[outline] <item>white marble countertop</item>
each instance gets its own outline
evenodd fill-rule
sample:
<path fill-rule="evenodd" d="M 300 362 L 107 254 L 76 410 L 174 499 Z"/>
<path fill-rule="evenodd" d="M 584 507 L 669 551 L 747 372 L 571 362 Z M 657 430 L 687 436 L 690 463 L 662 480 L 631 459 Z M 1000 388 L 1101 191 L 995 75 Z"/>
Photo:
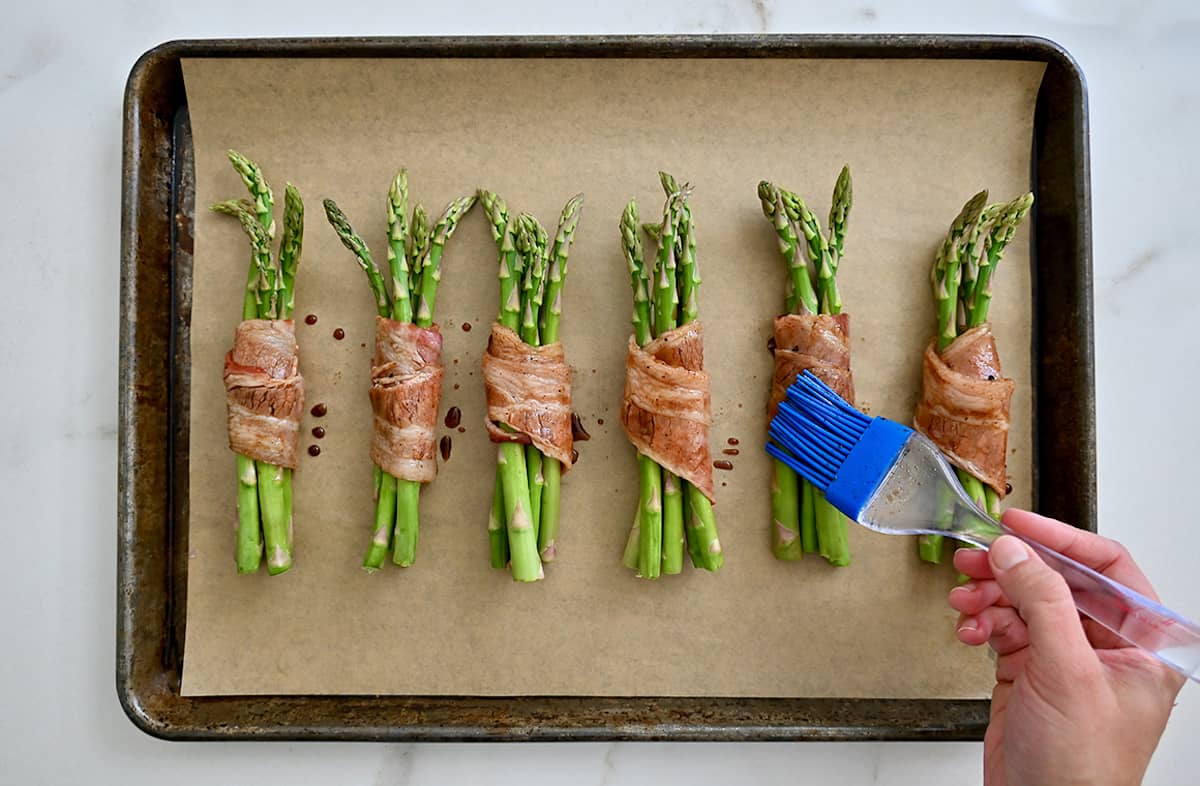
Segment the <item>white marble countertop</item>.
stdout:
<path fill-rule="evenodd" d="M 1197 381 L 1199 343 L 1182 329 L 1200 316 L 1195 283 L 1195 184 L 1200 173 L 1200 6 L 1186 0 L 1021 0 L 1000 4 L 866 0 L 845 4 L 767 0 L 685 0 L 480 4 L 451 0 L 426 5 L 399 2 L 255 4 L 218 0 L 183 5 L 139 0 L 80 2 L 50 0 L 7 7 L 0 37 L 0 364 L 0 424 L 8 566 L 0 577 L 0 613 L 6 633 L 1 672 L 0 769 L 12 783 L 248 783 L 499 784 L 531 782 L 597 784 L 838 782 L 844 784 L 980 784 L 980 748 L 977 744 L 539 745 L 168 744 L 142 735 L 123 716 L 114 694 L 116 381 L 121 100 L 125 77 L 139 53 L 167 39 L 197 37 L 348 35 L 687 32 L 939 32 L 1035 34 L 1055 39 L 1075 55 L 1087 76 L 1090 94 L 1095 247 L 1095 309 L 1101 529 L 1126 543 L 1169 603 L 1200 619 L 1197 571 L 1200 530 L 1186 501 L 1200 435 L 1200 410 L 1173 392 Z M 1186 729 L 1200 726 L 1200 691 L 1188 685 L 1146 781 L 1151 784 L 1189 783 L 1200 769 L 1200 752 Z M 1162 362 L 1149 387 L 1141 377 Z M 67 319 L 40 319 L 65 309 Z"/>

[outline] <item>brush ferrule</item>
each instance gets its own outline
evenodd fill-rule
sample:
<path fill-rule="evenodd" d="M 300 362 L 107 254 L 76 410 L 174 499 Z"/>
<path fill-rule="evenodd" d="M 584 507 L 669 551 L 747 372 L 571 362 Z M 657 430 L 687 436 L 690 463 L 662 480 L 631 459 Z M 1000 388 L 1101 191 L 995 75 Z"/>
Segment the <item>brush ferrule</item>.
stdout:
<path fill-rule="evenodd" d="M 826 490 L 826 499 L 841 512 L 855 520 L 871 500 L 912 434 L 913 430 L 896 422 L 877 417 L 872 420 L 842 463 L 833 481 Z"/>

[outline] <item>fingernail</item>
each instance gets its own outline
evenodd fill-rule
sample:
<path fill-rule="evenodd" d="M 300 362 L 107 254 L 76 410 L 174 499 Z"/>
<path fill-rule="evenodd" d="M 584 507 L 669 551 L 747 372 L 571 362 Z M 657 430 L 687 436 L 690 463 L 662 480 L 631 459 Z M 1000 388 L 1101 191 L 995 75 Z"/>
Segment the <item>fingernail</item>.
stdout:
<path fill-rule="evenodd" d="M 1002 536 L 991 545 L 990 552 L 990 560 L 993 566 L 1002 571 L 1008 571 L 1028 558 L 1028 550 L 1018 539 L 1010 536 Z"/>
<path fill-rule="evenodd" d="M 968 618 L 957 628 L 957 632 L 972 631 L 978 630 L 978 624 L 976 618 Z"/>

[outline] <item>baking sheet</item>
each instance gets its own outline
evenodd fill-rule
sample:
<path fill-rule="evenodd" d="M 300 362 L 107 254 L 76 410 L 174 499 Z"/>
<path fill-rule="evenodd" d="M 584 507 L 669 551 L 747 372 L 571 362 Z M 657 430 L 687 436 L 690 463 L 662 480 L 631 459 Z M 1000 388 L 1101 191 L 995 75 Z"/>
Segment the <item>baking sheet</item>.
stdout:
<path fill-rule="evenodd" d="M 907 420 L 918 389 L 920 351 L 934 329 L 927 274 L 934 247 L 965 198 L 984 184 L 1001 200 L 1028 188 L 1033 106 L 1043 64 L 1010 62 L 746 60 L 229 60 L 185 60 L 184 69 L 195 143 L 198 206 L 243 193 L 222 152 L 232 146 L 258 160 L 279 193 L 285 178 L 297 183 L 308 205 L 305 253 L 297 284 L 297 315 L 318 314 L 316 326 L 297 325 L 310 401 L 329 405 L 321 457 L 304 457 L 296 478 L 296 567 L 283 577 L 236 576 L 233 565 L 234 463 L 225 445 L 221 361 L 237 321 L 248 252 L 233 223 L 198 210 L 193 291 L 189 599 L 183 694 L 298 694 L 621 695 L 967 698 L 987 696 L 991 668 L 985 654 L 955 645 L 945 594 L 953 574 L 918 563 L 912 542 L 851 530 L 854 567 L 835 571 L 816 558 L 779 564 L 767 548 L 769 461 L 760 453 L 771 358 L 765 349 L 772 314 L 781 308 L 784 269 L 754 190 L 766 176 L 799 191 L 822 216 L 839 165 L 852 164 L 856 198 L 839 282 L 854 325 L 856 388 L 870 412 Z M 437 314 L 444 327 L 448 370 L 442 408 L 460 406 L 466 426 L 439 478 L 422 496 L 422 539 L 416 567 L 367 576 L 358 567 L 371 525 L 367 360 L 373 310 L 364 277 L 324 222 L 318 200 L 335 197 L 373 248 L 384 250 L 383 200 L 393 170 L 408 165 L 413 195 L 436 212 L 451 197 L 482 184 L 551 223 L 567 196 L 582 189 L 588 197 L 566 288 L 563 339 L 576 370 L 575 401 L 594 437 L 565 481 L 561 556 L 540 585 L 517 585 L 487 566 L 486 522 L 495 452 L 484 435 L 478 360 L 496 305 L 495 250 L 481 212 L 471 213 L 447 248 Z M 718 520 L 728 562 L 718 576 L 692 571 L 654 583 L 635 580 L 618 562 L 637 492 L 635 462 L 616 421 L 630 294 L 615 226 L 625 200 L 637 195 L 648 219 L 662 205 L 655 172 L 662 167 L 693 183 L 700 236 L 701 305 L 714 384 L 714 449 L 733 436 L 742 441 L 733 472 L 718 472 Z M 1031 483 L 1029 229 L 1023 229 L 997 281 L 993 309 L 1007 373 L 1016 379 L 1010 464 L 1016 506 L 1028 503 Z"/>

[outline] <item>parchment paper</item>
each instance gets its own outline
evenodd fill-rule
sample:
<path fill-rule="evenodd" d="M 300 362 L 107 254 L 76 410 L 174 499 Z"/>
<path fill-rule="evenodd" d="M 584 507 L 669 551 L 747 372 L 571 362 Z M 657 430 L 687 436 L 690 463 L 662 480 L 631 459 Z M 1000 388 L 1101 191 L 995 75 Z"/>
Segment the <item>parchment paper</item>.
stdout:
<path fill-rule="evenodd" d="M 852 325 L 856 389 L 868 411 L 910 423 L 919 385 L 921 351 L 935 328 L 928 273 L 935 249 L 962 203 L 981 187 L 1004 201 L 1030 188 L 1031 119 L 1043 65 L 1019 62 L 742 60 L 202 60 L 184 62 L 196 154 L 197 205 L 192 339 L 190 549 L 184 694 L 369 694 L 586 695 L 964 698 L 987 696 L 992 667 L 985 653 L 956 644 L 946 596 L 954 571 L 919 563 L 914 542 L 851 528 L 853 567 L 835 570 L 813 555 L 798 563 L 777 562 L 769 551 L 769 460 L 762 450 L 772 360 L 766 349 L 772 316 L 783 308 L 784 264 L 756 196 L 756 182 L 766 177 L 798 191 L 824 220 L 837 170 L 848 161 L 854 175 L 854 204 L 839 282 Z M 481 210 L 472 211 L 447 247 L 437 307 L 448 365 L 441 411 L 461 407 L 465 434 L 452 429 L 453 454 L 421 499 L 421 538 L 416 566 L 367 575 L 359 567 L 373 523 L 367 382 L 374 305 L 363 275 L 325 222 L 320 199 L 335 197 L 383 264 L 386 252 L 384 198 L 398 166 L 409 167 L 412 195 L 437 215 L 449 198 L 485 185 L 552 226 L 565 199 L 581 190 L 587 198 L 566 284 L 562 337 L 575 371 L 574 404 L 593 434 L 564 483 L 560 557 L 539 585 L 518 585 L 488 566 L 487 522 L 496 452 L 485 436 L 479 358 L 498 305 L 495 248 Z M 660 211 L 659 168 L 695 185 L 707 361 L 714 377 L 712 448 L 718 458 L 729 437 L 741 440 L 733 471 L 717 471 L 717 517 L 727 563 L 717 576 L 693 570 L 655 582 L 637 580 L 619 563 L 637 495 L 636 461 L 617 420 L 631 297 L 616 226 L 625 201 L 636 196 L 648 221 Z M 281 201 L 285 179 L 296 183 L 308 207 L 303 259 L 297 279 L 296 318 L 308 404 L 326 403 L 326 418 L 305 416 L 300 468 L 295 475 L 295 567 L 281 577 L 236 575 L 234 563 L 235 466 L 226 442 L 221 365 L 239 317 L 249 249 L 236 223 L 201 208 L 245 192 L 222 152 L 234 147 L 260 162 Z M 1006 372 L 1016 379 L 1010 461 L 1014 505 L 1029 504 L 1031 479 L 1029 223 L 1025 224 L 997 276 L 992 311 Z M 309 428 L 326 427 L 318 458 L 308 457 Z"/>

